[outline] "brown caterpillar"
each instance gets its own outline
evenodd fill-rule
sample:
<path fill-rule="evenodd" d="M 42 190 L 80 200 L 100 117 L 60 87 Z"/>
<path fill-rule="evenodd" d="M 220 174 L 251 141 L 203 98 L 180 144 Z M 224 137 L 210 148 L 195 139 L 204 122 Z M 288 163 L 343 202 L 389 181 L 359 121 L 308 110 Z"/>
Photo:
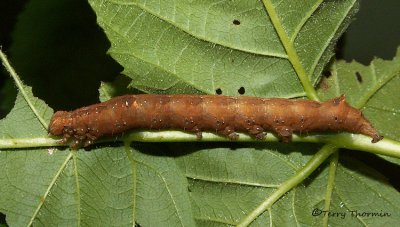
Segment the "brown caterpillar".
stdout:
<path fill-rule="evenodd" d="M 343 131 L 367 135 L 373 138 L 371 142 L 376 143 L 383 138 L 372 126 L 359 110 L 352 107 L 345 102 L 345 97 L 341 96 L 325 102 L 276 98 L 236 97 L 204 95 L 157 95 L 146 94 L 142 95 L 128 95 L 117 97 L 105 102 L 78 109 L 70 112 L 58 111 L 52 117 L 48 132 L 54 136 L 63 135 L 62 143 L 66 143 L 69 139 L 73 140 L 72 147 L 77 147 L 83 142 L 85 147 L 91 144 L 100 137 L 117 135 L 132 129 L 177 129 L 195 133 L 200 140 L 202 131 L 211 131 L 228 137 L 233 140 L 238 138 L 236 131 L 245 132 L 260 140 L 265 136 L 267 131 L 275 134 L 284 142 L 289 142 L 293 132 L 302 134 L 312 132 L 336 132 Z"/>

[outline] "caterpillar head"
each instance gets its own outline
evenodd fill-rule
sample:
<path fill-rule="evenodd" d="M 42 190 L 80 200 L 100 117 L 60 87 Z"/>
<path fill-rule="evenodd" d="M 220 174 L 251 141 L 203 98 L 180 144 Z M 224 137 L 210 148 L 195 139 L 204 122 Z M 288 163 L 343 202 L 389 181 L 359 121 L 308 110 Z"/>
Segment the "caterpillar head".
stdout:
<path fill-rule="evenodd" d="M 68 112 L 64 111 L 58 111 L 52 116 L 48 130 L 49 134 L 56 136 L 63 135 L 65 126 L 67 126 L 68 118 Z"/>

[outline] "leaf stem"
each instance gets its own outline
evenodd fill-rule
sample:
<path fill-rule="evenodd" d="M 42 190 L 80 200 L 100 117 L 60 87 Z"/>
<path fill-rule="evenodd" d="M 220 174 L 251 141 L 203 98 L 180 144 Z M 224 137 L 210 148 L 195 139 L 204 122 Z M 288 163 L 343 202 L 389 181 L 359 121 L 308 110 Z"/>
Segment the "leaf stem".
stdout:
<path fill-rule="evenodd" d="M 27 226 L 32 226 L 33 223 L 39 213 L 39 212 L 43 205 L 46 201 L 51 190 L 55 184 L 55 183 L 59 178 L 62 173 L 73 155 L 73 152 L 70 152 L 63 163 L 62 163 L 60 167 L 52 179 L 51 182 L 49 182 L 48 186 L 45 192 L 35 210 Z"/>
<path fill-rule="evenodd" d="M 130 141 L 126 141 L 124 144 L 124 149 L 127 156 L 130 162 L 130 165 L 132 173 L 132 190 L 133 188 L 132 197 L 132 223 L 134 226 L 137 221 L 136 213 L 137 205 L 136 197 L 137 195 L 137 180 L 138 182 L 137 175 L 137 165 L 132 153 L 132 151 L 130 145 Z"/>
<path fill-rule="evenodd" d="M 300 61 L 299 57 L 288 35 L 285 31 L 276 12 L 271 0 L 263 0 L 264 5 L 273 24 L 282 44 L 287 52 L 288 58 L 294 69 L 299 79 L 303 86 L 308 98 L 312 100 L 319 100 L 319 98 L 303 66 Z"/>
<path fill-rule="evenodd" d="M 309 161 L 305 166 L 292 177 L 283 183 L 262 203 L 250 213 L 243 219 L 241 221 L 237 226 L 247 226 L 260 215 L 268 209 L 280 198 L 287 192 L 302 182 L 320 166 L 332 153 L 336 151 L 336 147 L 329 144 L 321 148 Z"/>
<path fill-rule="evenodd" d="M 327 182 L 327 186 L 325 195 L 325 199 L 324 210 L 330 210 L 331 201 L 332 197 L 332 194 L 335 182 L 336 172 L 339 159 L 339 154 L 337 151 L 332 154 L 330 162 L 328 179 Z M 328 226 L 329 216 L 330 215 L 325 215 L 323 219 L 323 226 Z"/>
<path fill-rule="evenodd" d="M 353 150 L 366 151 L 372 153 L 384 155 L 393 157 L 400 158 L 400 142 L 389 139 L 386 138 L 376 143 L 371 143 L 371 139 L 370 137 L 358 134 L 344 133 L 339 133 L 335 134 L 322 134 L 303 136 L 293 135 L 292 142 L 328 143 L 334 145 L 338 148 L 344 148 Z M 179 131 L 137 131 L 127 134 L 122 140 L 128 139 L 132 141 L 147 142 L 254 142 L 277 142 L 280 140 L 271 133 L 261 140 L 257 140 L 246 134 L 239 133 L 239 140 L 232 141 L 225 137 L 219 136 L 213 133 L 203 132 L 201 140 L 197 139 L 196 135 Z"/>
<path fill-rule="evenodd" d="M 75 152 L 70 152 L 70 155 L 72 155 L 73 165 L 73 169 L 75 181 L 76 191 L 76 200 L 78 209 L 77 210 L 77 226 L 81 226 L 81 210 L 82 206 L 81 195 L 81 188 L 79 178 L 78 164 L 76 163 L 78 162 L 77 153 Z"/>
<path fill-rule="evenodd" d="M 257 140 L 247 134 L 239 133 L 239 139 L 234 141 L 228 139 L 228 138 L 217 135 L 213 133 L 207 132 L 202 132 L 202 139 L 198 139 L 195 134 L 179 131 L 132 131 L 121 137 L 111 137 L 100 140 L 95 143 L 130 141 L 143 142 L 164 142 L 162 143 L 171 142 L 227 142 L 238 143 L 249 142 L 254 143 L 277 142 L 280 140 L 271 133 L 261 140 Z M 336 147 L 362 151 L 398 158 L 400 158 L 400 142 L 389 139 L 386 138 L 376 143 L 371 143 L 371 138 L 363 135 L 346 133 L 340 133 L 336 134 L 322 134 L 303 136 L 293 135 L 292 142 L 319 143 L 327 143 L 332 144 Z M 47 137 L 38 137 L 34 138 L 6 139 L 0 139 L 0 149 L 5 148 L 13 149 L 17 148 L 40 147 L 65 146 L 69 144 L 60 144 L 61 139 L 55 139 Z"/>
<path fill-rule="evenodd" d="M 363 135 L 347 134 L 342 133 L 334 136 L 330 138 L 327 142 L 335 145 L 340 148 L 344 148 L 354 150 L 364 151 L 372 153 L 377 154 L 393 157 L 400 158 L 400 142 L 389 139 L 384 138 L 384 139 L 376 143 L 371 143 L 371 138 Z"/>
<path fill-rule="evenodd" d="M 62 146 L 59 142 L 61 141 L 59 140 L 58 140 L 46 137 L 40 137 L 36 138 L 28 138 L 8 139 L 0 139 L 0 149 L 9 149 L 22 148 L 41 147 Z"/>

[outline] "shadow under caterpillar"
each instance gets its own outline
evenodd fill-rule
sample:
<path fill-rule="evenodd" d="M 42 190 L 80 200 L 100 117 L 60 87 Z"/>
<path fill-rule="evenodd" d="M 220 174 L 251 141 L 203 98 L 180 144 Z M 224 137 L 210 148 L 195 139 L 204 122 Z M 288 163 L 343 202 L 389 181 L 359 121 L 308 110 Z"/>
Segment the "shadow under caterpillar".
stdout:
<path fill-rule="evenodd" d="M 239 138 L 237 132 L 244 132 L 258 139 L 264 138 L 267 132 L 272 132 L 284 142 L 290 142 L 293 133 L 326 132 L 347 132 L 363 134 L 372 137 L 372 143 L 377 142 L 383 138 L 358 109 L 352 107 L 344 101 L 346 97 L 342 96 L 323 102 L 277 98 L 236 97 L 207 95 L 164 95 L 145 94 L 141 95 L 127 95 L 113 98 L 105 102 L 84 107 L 69 112 L 63 111 L 57 111 L 52 117 L 48 131 L 51 135 L 58 136 L 63 135 L 62 143 L 66 144 L 69 140 L 73 140 L 71 147 L 76 148 L 82 144 L 87 147 L 100 137 L 117 135 L 132 129 L 151 129 L 155 130 L 168 129 L 175 129 L 195 133 L 200 140 L 202 131 L 210 131 L 228 137 L 232 140 Z"/>

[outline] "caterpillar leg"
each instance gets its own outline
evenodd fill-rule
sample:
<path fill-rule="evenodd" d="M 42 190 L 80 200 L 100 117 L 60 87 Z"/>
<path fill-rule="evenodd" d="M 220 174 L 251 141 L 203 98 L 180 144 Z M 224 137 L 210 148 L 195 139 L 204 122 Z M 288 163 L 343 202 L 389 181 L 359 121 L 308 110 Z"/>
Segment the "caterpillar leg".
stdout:
<path fill-rule="evenodd" d="M 230 140 L 236 140 L 240 137 L 239 136 L 236 132 L 233 132 L 229 134 L 228 137 Z"/>
<path fill-rule="evenodd" d="M 225 127 L 224 130 L 218 131 L 216 132 L 219 134 L 227 137 L 231 140 L 236 140 L 240 137 L 239 136 L 235 131 L 233 127 L 229 126 Z"/>
<path fill-rule="evenodd" d="M 202 133 L 201 129 L 196 126 L 192 127 L 189 131 L 188 129 L 187 131 L 195 133 L 195 134 L 197 138 L 197 140 L 201 140 L 202 138 Z"/>
<path fill-rule="evenodd" d="M 72 150 L 76 150 L 80 147 L 81 143 L 81 140 L 77 139 L 78 138 L 73 138 L 73 140 L 70 145 L 70 147 Z"/>
<path fill-rule="evenodd" d="M 249 128 L 248 133 L 253 136 L 257 139 L 259 140 L 263 139 L 266 135 L 266 133 L 262 127 L 258 125 L 254 125 Z"/>
<path fill-rule="evenodd" d="M 86 133 L 84 141 L 84 147 L 87 147 L 93 144 L 94 141 L 97 140 L 97 137 L 93 135 L 90 133 Z"/>
<path fill-rule="evenodd" d="M 83 146 L 86 147 L 87 147 L 93 144 L 93 140 L 89 139 L 85 140 L 85 141 Z"/>
<path fill-rule="evenodd" d="M 71 136 L 68 134 L 64 134 L 63 137 L 58 143 L 64 145 L 68 142 Z"/>
<path fill-rule="evenodd" d="M 60 141 L 59 143 L 63 145 L 65 145 L 71 138 L 74 134 L 74 130 L 71 127 L 65 126 L 63 129 L 62 133 L 63 137 Z"/>
<path fill-rule="evenodd" d="M 285 143 L 289 143 L 291 141 L 293 132 L 291 128 L 284 126 L 278 126 L 280 127 L 275 127 L 274 129 L 277 135 L 280 139 L 281 141 Z"/>
<path fill-rule="evenodd" d="M 257 134 L 256 133 L 255 137 L 257 140 L 261 140 L 264 139 L 267 134 L 266 132 L 261 132 Z"/>
<path fill-rule="evenodd" d="M 201 140 L 202 138 L 202 133 L 203 132 L 199 131 L 195 133 L 197 138 L 197 140 Z"/>

